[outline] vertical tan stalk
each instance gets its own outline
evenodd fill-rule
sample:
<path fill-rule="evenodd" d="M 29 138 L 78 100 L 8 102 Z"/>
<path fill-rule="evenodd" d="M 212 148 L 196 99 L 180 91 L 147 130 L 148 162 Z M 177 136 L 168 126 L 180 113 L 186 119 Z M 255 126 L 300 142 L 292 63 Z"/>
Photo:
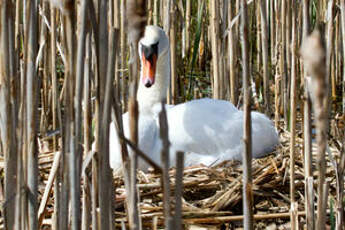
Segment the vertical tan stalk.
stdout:
<path fill-rule="evenodd" d="M 191 15 L 191 9 L 192 3 L 191 5 L 192 0 L 186 0 L 186 5 L 185 22 L 185 51 L 184 51 L 186 56 L 187 55 L 189 54 L 190 46 L 190 32 Z"/>
<path fill-rule="evenodd" d="M 159 2 L 161 1 L 157 0 L 152 0 L 154 1 L 153 16 L 153 23 L 154 25 L 158 25 L 159 19 L 159 13 L 158 15 L 159 9 L 158 11 L 159 7 Z"/>
<path fill-rule="evenodd" d="M 252 177 L 251 162 L 252 164 L 252 155 L 251 120 L 251 111 L 250 107 L 251 105 L 250 78 L 250 74 L 248 58 L 248 44 L 247 5 L 246 1 L 241 1 L 241 22 L 242 44 L 243 81 L 244 97 L 244 119 L 243 142 L 244 146 L 243 159 L 243 203 L 244 225 L 244 229 L 247 230 L 253 229 L 253 208 Z"/>
<path fill-rule="evenodd" d="M 81 10 L 80 35 L 78 39 L 77 55 L 76 72 L 76 79 L 74 101 L 74 136 L 72 145 L 70 170 L 71 195 L 72 219 L 72 229 L 80 229 L 81 220 L 80 197 L 81 193 L 80 188 L 81 167 L 82 161 L 81 130 L 82 116 L 81 118 L 82 111 L 81 106 L 83 86 L 84 70 L 85 43 L 86 38 L 87 24 L 86 20 L 87 18 L 88 1 L 83 1 L 81 6 Z M 72 39 L 76 39 L 73 36 Z"/>
<path fill-rule="evenodd" d="M 15 112 L 16 102 L 14 96 L 15 92 L 13 91 L 14 87 L 15 77 L 13 70 L 15 70 L 14 56 L 15 57 L 13 36 L 14 32 L 13 3 L 9 1 L 3 1 L 0 6 L 1 7 L 0 18 L 1 23 L 0 28 L 0 47 L 2 51 L 0 55 L 0 139 L 0 152 L 3 154 L 5 162 L 5 182 L 5 203 L 3 206 L 3 215 L 5 227 L 7 229 L 20 229 L 20 226 L 16 226 L 15 219 L 16 205 L 18 210 L 20 204 L 16 204 L 17 186 L 17 181 L 16 177 L 17 169 L 16 129 L 17 121 Z M 28 184 L 29 192 L 33 191 L 34 192 L 29 194 L 33 197 L 30 207 L 36 207 L 37 203 L 37 192 L 33 189 L 37 188 L 37 178 L 32 178 L 35 176 L 36 168 L 32 169 L 34 170 L 29 171 L 30 175 L 28 177 L 30 180 Z M 30 159 L 34 159 L 36 153 L 30 149 Z M 36 210 L 34 208 L 30 214 L 30 221 L 33 222 L 32 216 Z M 32 79 L 31 80 L 30 84 L 31 90 L 33 84 Z M 32 99 L 29 104 L 35 102 Z M 36 166 L 32 160 L 33 166 Z M 34 129 L 32 135 L 35 134 Z M 30 46 L 31 49 L 35 47 Z M 30 76 L 33 77 L 34 73 Z M 31 41 L 30 45 L 33 45 Z"/>
<path fill-rule="evenodd" d="M 296 101 L 297 97 L 296 84 L 297 73 L 296 68 L 297 63 L 296 58 L 297 34 L 296 36 L 297 30 L 297 4 L 293 2 L 292 7 L 292 30 L 291 53 L 292 57 L 291 64 L 291 93 L 290 91 L 291 99 L 290 103 L 291 108 L 290 113 L 290 127 L 291 132 L 290 141 L 290 189 L 291 211 L 290 209 L 291 215 L 291 229 L 298 229 L 298 217 L 296 214 L 298 210 L 294 210 L 297 207 L 295 199 L 295 155 L 296 133 Z"/>
<path fill-rule="evenodd" d="M 104 89 L 105 93 L 103 109 L 102 114 L 102 130 L 100 138 L 101 142 L 101 149 L 100 153 L 103 155 L 100 158 L 101 163 L 100 180 L 101 184 L 100 189 L 100 200 L 101 229 L 113 229 L 112 208 L 112 202 L 108 202 L 113 199 L 111 189 L 112 191 L 113 185 L 112 176 L 109 161 L 109 129 L 111 118 L 111 108 L 113 93 L 113 79 L 115 68 L 116 49 L 118 37 L 118 31 L 113 28 L 111 28 L 109 36 L 109 52 L 107 69 L 107 73 L 105 81 L 105 87 Z"/>
<path fill-rule="evenodd" d="M 213 0 L 215 1 L 210 1 L 210 17 L 211 35 L 210 33 L 211 39 L 212 58 L 213 78 L 213 98 L 218 99 L 220 99 L 220 81 L 219 58 L 218 53 L 219 47 L 218 47 L 219 27 L 219 0 Z"/>
<path fill-rule="evenodd" d="M 174 214 L 175 212 L 174 219 L 174 229 L 177 230 L 181 230 L 183 229 L 182 224 L 182 206 L 183 186 L 183 180 L 184 160 L 184 152 L 177 152 L 176 155 L 176 172 L 175 179 L 176 183 L 175 188 L 175 207 Z"/>
<path fill-rule="evenodd" d="M 36 139 L 37 136 L 36 131 L 36 118 L 35 114 L 37 114 L 37 97 L 38 89 L 37 82 L 38 84 L 37 74 L 35 66 L 37 51 L 38 37 L 37 39 L 38 29 L 38 18 L 37 20 L 38 12 L 38 3 L 34 0 L 32 0 L 28 9 L 28 16 L 29 20 L 28 29 L 28 45 L 27 49 L 28 53 L 27 60 L 27 71 L 26 76 L 27 80 L 26 91 L 26 98 L 27 102 L 26 107 L 26 119 L 27 125 L 26 134 L 27 140 L 26 140 L 28 155 L 27 170 L 28 196 L 29 206 L 28 204 L 29 226 L 30 229 L 38 229 L 37 214 L 38 204 L 37 200 L 38 192 L 38 163 Z"/>
<path fill-rule="evenodd" d="M 228 50 L 229 64 L 230 84 L 230 98 L 231 102 L 235 105 L 237 104 L 238 97 L 237 84 L 237 79 L 236 75 L 237 73 L 235 65 L 237 60 L 237 54 L 236 49 L 237 51 L 237 45 L 236 47 L 237 40 L 235 32 L 235 26 L 231 25 L 231 21 L 233 20 L 234 15 L 233 4 L 228 4 L 228 25 L 229 29 L 228 36 Z"/>
<path fill-rule="evenodd" d="M 127 94 L 128 90 L 127 81 L 125 76 L 126 62 L 126 54 L 127 56 L 126 50 L 126 46 L 125 17 L 125 7 L 125 0 L 119 0 L 121 1 L 120 10 L 120 19 L 121 17 L 120 26 L 120 42 L 121 70 L 122 88 L 121 86 L 122 92 L 122 103 L 125 111 L 127 108 Z"/>
<path fill-rule="evenodd" d="M 264 101 L 265 112 L 268 116 L 270 114 L 269 107 L 270 103 L 269 98 L 269 82 L 268 61 L 268 36 L 267 21 L 266 4 L 266 0 L 260 0 L 260 4 L 261 22 L 261 30 L 262 50 L 263 70 L 263 77 L 264 85 L 263 83 Z"/>
<path fill-rule="evenodd" d="M 280 118 L 281 93 L 281 89 L 280 85 L 281 85 L 282 78 L 279 59 L 281 55 L 280 51 L 281 41 L 281 15 L 281 11 L 280 9 L 281 5 L 279 1 L 276 1 L 275 8 L 275 14 L 276 28 L 274 53 L 275 73 L 275 124 L 278 128 L 277 124 L 278 125 Z"/>
<path fill-rule="evenodd" d="M 147 24 L 150 25 L 152 24 L 153 20 L 153 0 L 147 0 L 147 9 L 148 15 Z"/>
<path fill-rule="evenodd" d="M 237 103 L 237 96 L 236 87 L 237 89 L 236 82 L 236 70 L 235 66 L 236 58 L 236 40 L 235 29 L 234 25 L 231 25 L 231 20 L 232 22 L 234 12 L 233 7 L 234 9 L 233 4 L 228 4 L 228 29 L 229 27 L 228 36 L 228 50 L 229 70 L 230 96 L 230 100 L 235 106 Z"/>
<path fill-rule="evenodd" d="M 120 62 L 120 57 L 119 53 L 121 52 L 117 52 L 116 55 L 117 55 L 116 59 L 115 68 L 115 79 L 116 89 L 114 93 L 114 94 L 117 98 L 121 98 L 121 86 L 120 73 L 121 69 Z M 120 31 L 121 25 L 121 21 L 120 2 L 122 1 L 118 0 L 114 2 L 114 27 Z"/>
<path fill-rule="evenodd" d="M 283 106 L 284 120 L 284 126 L 286 129 L 288 124 L 287 119 L 287 83 L 286 62 L 286 51 L 285 47 L 286 41 L 286 10 L 287 5 L 285 0 L 283 0 L 281 4 L 281 33 L 280 54 L 280 73 L 282 77 L 281 86 L 281 91 L 282 95 L 281 99 L 281 105 Z"/>
<path fill-rule="evenodd" d="M 90 78 L 91 68 L 90 70 L 91 62 L 91 45 L 90 41 L 91 37 L 90 33 L 88 33 L 86 38 L 85 51 L 85 68 L 84 75 L 83 100 L 85 104 L 83 108 L 83 127 L 84 135 L 83 133 L 84 141 L 83 139 L 84 147 L 84 156 L 87 156 L 91 150 L 91 103 L 90 82 Z M 87 230 L 90 226 L 91 208 L 91 204 L 90 200 L 91 198 L 90 183 L 90 179 L 86 172 L 82 172 L 83 176 L 82 199 L 82 230 Z"/>
<path fill-rule="evenodd" d="M 316 120 L 316 127 L 317 131 L 316 136 L 317 146 L 318 144 L 317 168 L 319 172 L 318 185 L 318 196 L 317 229 L 324 229 L 325 223 L 325 213 L 324 211 L 327 207 L 327 203 L 323 203 L 325 177 L 326 163 L 325 158 L 325 154 L 327 142 L 328 120 L 328 81 L 326 78 L 326 57 L 324 45 L 319 31 L 315 31 L 308 37 L 307 37 L 301 49 L 301 53 L 304 60 L 304 65 L 308 72 L 312 77 L 312 87 L 313 97 L 315 105 L 314 107 Z"/>
<path fill-rule="evenodd" d="M 315 227 L 314 205 L 314 201 L 313 188 L 308 187 L 313 184 L 312 167 L 312 154 L 311 131 L 311 103 L 310 98 L 307 87 L 307 83 L 306 79 L 307 73 L 305 68 L 303 73 L 304 85 L 304 89 L 303 118 L 303 122 L 304 144 L 305 180 L 306 201 L 305 202 L 307 221 L 307 225 L 308 229 L 314 229 Z M 303 0 L 303 43 L 309 33 L 309 0 Z"/>
<path fill-rule="evenodd" d="M 275 122 L 275 127 L 279 128 L 279 118 L 280 120 L 279 111 L 279 102 L 280 88 L 281 76 L 277 74 L 275 76 L 275 120 L 274 118 Z"/>
<path fill-rule="evenodd" d="M 342 37 L 343 53 L 343 57 L 345 53 L 345 0 L 340 0 L 340 4 L 341 18 L 341 25 Z M 342 101 L 343 109 L 343 113 L 345 113 L 345 84 L 343 84 L 342 95 L 343 100 Z M 343 71 L 342 80 L 344 83 L 345 79 L 345 58 L 343 58 Z"/>
<path fill-rule="evenodd" d="M 170 39 L 170 52 L 171 72 L 171 98 L 170 103 L 172 104 L 176 104 L 177 102 L 177 88 L 176 90 L 177 84 L 177 76 L 176 55 L 176 49 L 177 51 L 176 44 L 176 21 L 175 16 L 176 18 L 175 9 L 175 0 L 170 0 L 170 27 L 169 37 Z"/>
<path fill-rule="evenodd" d="M 131 78 L 132 80 L 131 85 L 132 89 L 131 96 L 129 102 L 130 133 L 131 140 L 134 144 L 138 144 L 138 118 L 139 116 L 137 98 L 137 79 L 139 79 L 138 73 L 139 68 L 138 61 L 139 61 L 137 49 L 139 40 L 143 35 L 145 29 L 146 23 L 146 5 L 147 5 L 145 0 L 132 0 L 127 2 L 127 17 L 131 20 L 128 20 L 128 32 L 129 44 L 131 48 L 132 63 L 130 65 Z M 127 191 L 129 191 L 128 197 L 129 201 L 129 211 L 130 229 L 137 230 L 135 229 L 140 229 L 139 217 L 138 208 L 137 201 L 138 203 L 136 180 L 137 161 L 138 157 L 136 154 L 132 154 L 130 158 L 130 180 L 126 182 Z M 128 168 L 124 169 L 128 171 Z"/>
<path fill-rule="evenodd" d="M 170 151 L 170 144 L 168 134 L 168 128 L 167 116 L 164 103 L 163 102 L 161 103 L 162 109 L 159 115 L 160 138 L 162 139 L 162 143 L 161 160 L 163 170 L 162 175 L 161 181 L 163 189 L 163 201 L 164 217 L 164 221 L 165 229 L 170 230 L 172 230 L 172 223 L 170 202 L 170 175 L 169 177 L 170 159 Z"/>
<path fill-rule="evenodd" d="M 57 130 L 58 124 L 61 124 L 61 118 L 59 102 L 58 97 L 58 85 L 56 69 L 56 10 L 51 2 L 50 7 L 50 14 L 51 36 L 50 34 L 51 42 L 51 61 L 52 95 L 52 114 L 53 130 Z M 59 185 L 61 181 L 60 173 L 58 172 L 55 179 L 54 188 L 54 203 L 53 224 L 53 229 L 59 229 L 59 216 L 58 214 L 60 205 L 59 202 L 60 198 Z M 57 151 L 58 147 L 58 143 L 55 135 L 53 138 L 53 152 Z"/>
<path fill-rule="evenodd" d="M 274 59 L 275 51 L 274 47 L 276 47 L 275 40 L 276 42 L 275 34 L 276 36 L 276 30 L 275 13 L 275 6 L 276 2 L 274 1 L 268 1 L 270 2 L 269 6 L 270 10 L 270 24 L 269 22 L 270 30 L 269 28 L 270 34 L 270 41 L 271 57 L 271 61 L 272 65 L 274 63 Z"/>

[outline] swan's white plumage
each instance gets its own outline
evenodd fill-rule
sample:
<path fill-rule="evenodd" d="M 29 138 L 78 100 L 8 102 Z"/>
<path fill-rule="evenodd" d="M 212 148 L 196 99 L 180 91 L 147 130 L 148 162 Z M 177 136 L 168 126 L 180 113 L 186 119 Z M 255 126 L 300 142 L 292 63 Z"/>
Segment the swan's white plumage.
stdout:
<path fill-rule="evenodd" d="M 215 163 L 219 163 L 225 160 L 236 159 L 241 159 L 243 147 L 242 141 L 243 131 L 243 112 L 235 108 L 231 103 L 222 100 L 204 99 L 190 101 L 186 103 L 167 107 L 167 113 L 169 129 L 169 139 L 171 143 L 171 164 L 174 165 L 176 151 L 183 151 L 186 153 L 185 158 L 185 166 L 200 164 L 209 165 Z M 160 164 L 160 153 L 162 145 L 159 135 L 158 115 L 160 104 L 156 104 L 152 115 L 141 115 L 139 119 L 139 146 L 142 151 L 149 154 L 156 163 Z M 256 112 L 252 112 L 252 128 L 253 150 L 253 157 L 260 157 L 273 150 L 278 142 L 278 135 L 270 120 L 263 114 Z M 112 169 L 120 169 L 121 163 L 118 140 L 115 128 L 112 123 L 111 133 L 110 160 Z M 129 137 L 128 112 L 123 115 L 125 135 Z M 142 169 L 147 168 L 147 165 L 142 160 L 138 166 Z"/>
<path fill-rule="evenodd" d="M 175 165 L 175 159 L 176 151 L 181 151 L 185 152 L 185 166 L 203 164 L 208 165 L 232 159 L 241 159 L 243 147 L 242 137 L 243 135 L 243 112 L 227 101 L 208 99 L 206 98 L 192 101 L 174 106 L 166 105 L 169 131 L 171 165 Z M 139 54 L 141 55 L 141 44 L 147 45 L 159 42 L 158 55 L 155 84 L 147 89 L 140 81 L 139 85 L 137 98 L 140 112 L 139 121 L 139 148 L 150 156 L 156 163 L 160 164 L 160 153 L 162 145 L 159 135 L 159 128 L 158 115 L 161 109 L 160 101 L 164 100 L 166 96 L 166 92 L 170 81 L 170 72 L 169 45 L 168 40 L 163 30 L 155 26 L 147 26 L 144 37 L 139 43 Z M 256 112 L 252 112 L 252 142 L 253 157 L 260 157 L 271 151 L 278 143 L 278 135 L 271 121 L 263 114 Z M 122 162 L 118 137 L 113 122 L 110 129 L 110 161 L 111 167 L 115 170 L 119 170 Z M 129 137 L 129 122 L 128 113 L 124 113 L 123 118 L 125 136 Z M 141 160 L 138 165 L 140 169 L 147 169 L 147 164 Z"/>

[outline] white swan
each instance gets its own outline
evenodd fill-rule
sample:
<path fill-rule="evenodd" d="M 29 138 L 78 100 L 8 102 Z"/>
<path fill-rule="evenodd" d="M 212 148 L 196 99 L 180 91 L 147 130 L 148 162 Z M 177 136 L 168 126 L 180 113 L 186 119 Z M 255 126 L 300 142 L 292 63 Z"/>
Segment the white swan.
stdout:
<path fill-rule="evenodd" d="M 170 164 L 174 166 L 176 151 L 185 151 L 185 166 L 200 164 L 208 165 L 226 160 L 241 158 L 243 146 L 242 138 L 243 134 L 243 112 L 238 110 L 234 105 L 226 101 L 209 99 L 199 99 L 174 106 L 166 105 L 169 130 L 169 139 L 171 143 L 170 153 L 171 159 Z M 160 154 L 162 143 L 159 134 L 158 114 L 161 106 L 160 102 L 166 98 L 167 90 L 170 83 L 170 64 L 169 41 L 164 31 L 156 26 L 146 26 L 144 37 L 140 40 L 138 48 L 141 61 L 141 70 L 137 98 L 139 106 L 139 148 L 153 159 L 156 163 L 160 164 Z M 278 142 L 278 135 L 271 121 L 263 114 L 256 112 L 252 112 L 252 144 L 253 157 L 259 157 L 274 149 Z M 120 170 L 122 162 L 118 138 L 114 123 L 112 122 L 110 130 L 110 164 L 114 171 Z M 124 113 L 123 118 L 125 136 L 129 138 L 129 120 L 128 113 Z M 140 159 L 139 168 L 145 170 L 149 166 Z"/>

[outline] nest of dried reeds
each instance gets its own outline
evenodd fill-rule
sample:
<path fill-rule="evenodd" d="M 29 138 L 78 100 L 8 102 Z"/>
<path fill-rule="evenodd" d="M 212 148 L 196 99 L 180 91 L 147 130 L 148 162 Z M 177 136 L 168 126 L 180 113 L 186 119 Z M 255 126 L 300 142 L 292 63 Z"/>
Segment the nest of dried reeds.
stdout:
<path fill-rule="evenodd" d="M 190 167 L 184 170 L 183 185 L 183 221 L 190 230 L 196 226 L 200 229 L 218 229 L 222 226 L 231 228 L 242 225 L 242 166 L 240 161 L 228 161 L 212 167 L 207 167 L 202 165 Z M 274 152 L 263 158 L 253 160 L 253 176 L 254 214 L 256 229 L 264 228 L 275 225 L 278 230 L 280 225 L 286 227 L 290 218 L 289 169 L 289 132 L 281 132 L 280 139 L 281 143 Z M 161 175 L 151 172 L 138 172 L 138 179 L 142 224 L 149 229 L 159 229 L 163 223 L 163 217 Z M 295 177 L 296 197 L 300 219 L 303 224 L 305 214 L 304 209 L 304 174 L 302 148 L 302 139 L 297 139 L 296 146 L 296 156 Z M 115 176 L 116 196 L 116 222 L 118 226 L 127 222 L 125 203 L 125 190 L 122 176 Z M 41 179 L 40 188 L 40 195 L 43 193 L 53 159 L 54 153 L 45 152 L 40 154 L 39 161 Z M 326 177 L 330 182 L 330 200 L 335 192 L 335 172 L 332 167 L 327 167 Z M 46 218 L 43 222 L 45 226 L 49 226 L 53 207 L 52 199 L 48 203 Z M 174 188 L 175 180 L 175 169 L 170 169 L 171 188 Z M 333 157 L 337 157 L 337 148 L 329 147 Z M 317 172 L 313 175 L 315 180 L 314 187 L 316 191 L 316 182 Z"/>

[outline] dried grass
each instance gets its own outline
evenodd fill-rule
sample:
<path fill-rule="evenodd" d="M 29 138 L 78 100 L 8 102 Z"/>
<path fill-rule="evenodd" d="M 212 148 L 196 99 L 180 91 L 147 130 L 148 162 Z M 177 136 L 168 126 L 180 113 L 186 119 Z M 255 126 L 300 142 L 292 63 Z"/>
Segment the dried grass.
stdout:
<path fill-rule="evenodd" d="M 191 229 L 202 226 L 207 229 L 217 228 L 221 225 L 241 226 L 242 217 L 242 171 L 241 162 L 235 161 L 227 161 L 215 166 L 209 167 L 200 165 L 186 168 L 184 172 L 183 182 L 184 186 L 182 208 L 182 215 L 184 223 Z M 263 226 L 275 225 L 276 229 L 287 224 L 290 216 L 289 211 L 290 206 L 289 189 L 289 132 L 283 130 L 280 135 L 281 143 L 274 152 L 261 159 L 254 159 L 252 164 L 253 172 L 254 212 L 255 228 L 259 230 Z M 163 190 L 160 185 L 160 175 L 153 172 L 144 173 L 140 171 L 138 175 L 138 185 L 140 192 L 140 199 L 141 217 L 145 226 L 151 229 L 153 222 L 161 226 L 164 222 L 163 218 L 162 197 Z M 297 137 L 296 144 L 296 156 L 295 175 L 296 197 L 301 224 L 305 223 L 304 201 L 304 174 L 302 148 L 303 139 Z M 45 188 L 54 157 L 54 153 L 50 151 L 49 139 L 41 142 L 39 158 L 40 179 L 39 190 L 40 200 Z M 119 227 L 123 221 L 127 222 L 124 209 L 125 193 L 123 178 L 119 176 L 114 177 L 116 189 L 116 223 Z M 330 199 L 335 196 L 336 181 L 334 167 L 327 167 L 326 179 L 330 181 Z M 42 225 L 49 228 L 53 211 L 52 196 L 47 204 L 46 217 Z M 339 154 L 336 146 L 331 143 L 329 150 L 336 159 Z M 170 169 L 171 183 L 173 190 L 175 183 L 174 178 L 175 170 Z M 316 144 L 313 148 L 313 154 L 316 154 Z M 0 159 L 0 166 L 3 166 L 3 159 Z M 327 165 L 330 166 L 331 162 L 327 158 Z M 316 171 L 313 178 L 317 177 Z M 172 190 L 172 197 L 175 192 Z M 315 161 L 312 166 L 315 167 Z"/>

